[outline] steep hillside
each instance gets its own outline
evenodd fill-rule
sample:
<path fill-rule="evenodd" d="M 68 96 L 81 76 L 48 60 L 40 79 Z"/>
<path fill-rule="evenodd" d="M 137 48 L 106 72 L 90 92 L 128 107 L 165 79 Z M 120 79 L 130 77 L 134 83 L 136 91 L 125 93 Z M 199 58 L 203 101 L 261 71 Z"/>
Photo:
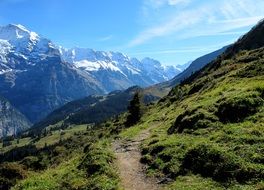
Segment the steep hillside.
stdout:
<path fill-rule="evenodd" d="M 182 81 L 186 79 L 194 73 L 198 71 L 214 60 L 223 53 L 225 52 L 225 50 L 230 46 L 226 46 L 222 48 L 213 52 L 200 57 L 193 61 L 191 63 L 187 68 L 173 78 L 169 80 L 152 86 L 145 88 L 145 91 L 157 96 L 162 97 L 168 94 L 168 93 L 171 89 Z"/>
<path fill-rule="evenodd" d="M 264 41 L 263 31 L 264 29 L 264 20 L 262 20 L 249 32 L 245 35 L 240 38 L 236 43 L 228 48 L 225 54 L 226 57 L 229 57 L 236 54 L 237 53 L 242 50 L 249 50 L 256 49 L 262 47 L 263 47 Z"/>
<path fill-rule="evenodd" d="M 1 97 L 0 98 L 0 138 L 4 136 L 8 136 L 16 134 L 24 130 L 28 129 L 31 125 L 31 124 L 26 118 L 26 117 L 13 107 L 8 101 Z"/>
<path fill-rule="evenodd" d="M 195 72 L 201 69 L 209 63 L 214 60 L 220 55 L 225 52 L 225 50 L 229 47 L 227 46 L 226 46 L 222 48 L 211 53 L 210 53 L 198 58 L 191 63 L 188 68 L 181 73 L 179 74 L 175 77 L 167 82 L 164 83 L 165 86 L 172 86 L 172 87 L 178 84 L 182 81 L 189 77 L 190 76 Z"/>
<path fill-rule="evenodd" d="M 172 189 L 204 189 L 205 185 L 209 189 L 264 189 L 264 165 L 263 158 L 264 124 L 264 43 L 258 44 L 256 49 L 254 38 L 250 42 L 246 34 L 224 54 L 205 68 L 173 88 L 169 94 L 156 105 L 151 107 L 139 124 L 122 132 L 120 136 L 131 140 L 144 129 L 153 126 L 151 137 L 142 143 L 142 162 L 148 165 L 147 172 L 151 175 L 161 177 L 163 182 L 172 181 L 168 186 Z M 255 32 L 263 31 L 263 21 L 250 31 L 248 35 L 253 37 Z M 233 48 L 241 50 L 232 52 Z M 238 44 L 244 44 L 241 48 Z"/>

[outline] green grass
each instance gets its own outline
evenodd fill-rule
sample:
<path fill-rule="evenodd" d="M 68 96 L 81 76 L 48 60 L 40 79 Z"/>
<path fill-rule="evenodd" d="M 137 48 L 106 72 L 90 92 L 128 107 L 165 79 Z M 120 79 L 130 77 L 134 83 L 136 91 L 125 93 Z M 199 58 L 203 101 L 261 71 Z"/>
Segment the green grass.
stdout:
<path fill-rule="evenodd" d="M 45 146 L 52 145 L 57 143 L 61 140 L 65 140 L 70 138 L 71 137 L 76 133 L 81 133 L 86 131 L 87 125 L 73 125 L 68 128 L 62 131 L 58 130 L 52 131 L 52 133 L 51 134 L 47 134 L 47 136 L 41 138 L 35 142 L 31 142 L 34 140 L 32 138 L 28 137 L 19 139 L 19 143 L 17 143 L 17 139 L 11 141 L 11 145 L 5 147 L 0 149 L 0 152 L 3 153 L 18 147 L 22 147 L 31 143 L 37 146 L 37 148 L 41 148 Z M 0 147 L 2 147 L 2 143 L 0 143 Z M 61 132 L 63 132 L 63 135 L 61 135 Z"/>
<path fill-rule="evenodd" d="M 72 126 L 65 130 L 65 136 L 58 145 L 58 139 L 56 139 L 61 131 L 53 131 L 51 137 L 47 136 L 39 139 L 35 143 L 39 149 L 44 145 L 42 144 L 49 142 L 47 149 L 51 145 L 52 149 L 51 151 L 52 155 L 46 154 L 45 151 L 39 153 L 38 157 L 33 156 L 25 158 L 18 166 L 25 168 L 28 162 L 32 169 L 28 169 L 28 174 L 26 178 L 17 182 L 17 185 L 11 189 L 18 190 L 41 190 L 45 189 L 52 190 L 58 189 L 85 190 L 99 189 L 110 190 L 119 189 L 119 178 L 115 164 L 115 158 L 111 150 L 111 140 L 106 138 L 102 139 L 98 138 L 101 133 L 101 129 L 92 129 L 88 132 L 85 125 L 81 125 L 77 126 Z M 39 163 L 48 166 L 47 168 L 39 170 L 33 168 L 33 164 Z"/>
<path fill-rule="evenodd" d="M 123 139 L 129 140 L 137 136 L 142 130 L 146 129 L 150 126 L 147 122 L 146 124 L 133 126 L 133 127 L 122 130 L 122 132 L 118 135 Z"/>
<path fill-rule="evenodd" d="M 18 147 L 22 147 L 30 143 L 31 142 L 31 138 L 27 137 L 28 138 L 23 138 L 19 139 L 19 143 L 17 143 L 17 140 L 15 140 L 11 141 L 11 145 L 4 147 L 5 148 L 1 147 L 4 145 L 1 143 L 0 144 L 0 152 L 3 153 L 14 148 Z"/>
<path fill-rule="evenodd" d="M 84 171 L 76 169 L 83 155 L 79 155 L 69 160 L 62 163 L 58 166 L 54 168 L 50 168 L 40 173 L 35 172 L 31 172 L 27 179 L 26 179 L 22 181 L 13 188 L 15 190 L 42 190 L 46 189 L 51 190 L 55 190 L 64 188 L 73 189 L 80 189 L 85 188 L 87 183 L 87 179 Z"/>
<path fill-rule="evenodd" d="M 253 75 L 242 77 L 237 73 L 247 73 L 248 66 L 254 65 L 259 69 L 264 66 L 258 66 L 262 62 L 248 62 L 245 64 L 237 63 L 232 59 L 225 62 L 222 62 L 223 66 L 207 75 L 204 76 L 193 83 L 181 85 L 182 92 L 179 91 L 179 87 L 173 89 L 169 96 L 156 106 L 150 107 L 149 114 L 144 115 L 143 122 L 135 126 L 137 131 L 150 121 L 156 121 L 160 123 L 156 129 L 152 131 L 151 137 L 142 143 L 142 162 L 148 165 L 148 175 L 168 176 L 175 180 L 172 185 L 167 188 L 174 189 L 204 189 L 204 187 L 211 189 L 259 189 L 263 188 L 264 169 L 264 162 L 263 158 L 264 150 L 263 146 L 264 142 L 264 107 L 263 103 L 264 75 Z M 222 72 L 227 72 L 223 75 L 217 75 Z"/>
<path fill-rule="evenodd" d="M 74 126 L 74 125 L 66 129 L 61 131 L 61 130 L 52 131 L 52 133 L 51 135 L 49 134 L 46 136 L 37 141 L 35 144 L 38 148 L 44 147 L 46 145 L 51 145 L 57 143 L 61 140 L 65 140 L 68 139 L 76 133 L 80 133 L 86 131 L 87 125 L 78 125 Z M 61 135 L 62 133 L 63 131 L 63 135 Z"/>
<path fill-rule="evenodd" d="M 187 175 L 185 176 L 181 176 L 177 178 L 173 184 L 170 184 L 168 188 L 169 189 L 173 189 L 178 190 L 176 189 L 183 190 L 213 190 L 211 189 L 218 190 L 222 190 L 226 189 L 222 186 L 218 184 L 209 178 L 204 178 L 198 175 Z"/>
<path fill-rule="evenodd" d="M 106 139 L 107 140 L 101 140 L 96 143 L 90 143 L 86 146 L 84 150 L 86 154 L 83 158 L 79 165 L 79 169 L 86 171 L 86 174 L 88 178 L 88 182 L 86 188 L 84 188 L 88 190 L 97 189 L 111 190 L 120 189 L 119 182 L 119 178 L 115 164 L 115 158 L 113 153 L 111 149 L 111 143 L 110 141 Z"/>

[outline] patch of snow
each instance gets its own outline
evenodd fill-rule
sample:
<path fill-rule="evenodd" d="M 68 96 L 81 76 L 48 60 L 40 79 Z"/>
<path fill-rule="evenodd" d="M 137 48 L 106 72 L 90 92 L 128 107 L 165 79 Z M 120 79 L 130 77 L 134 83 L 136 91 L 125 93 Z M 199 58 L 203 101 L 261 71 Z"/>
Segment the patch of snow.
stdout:
<path fill-rule="evenodd" d="M 12 69 L 5 69 L 7 70 L 1 69 L 0 71 L 0 75 L 10 72 L 12 72 Z"/>
<path fill-rule="evenodd" d="M 82 68 L 87 71 L 98 71 L 101 67 L 101 65 L 97 62 L 92 62 L 85 60 L 81 60 L 83 61 L 78 61 L 74 62 L 74 65 L 78 68 Z"/>
<path fill-rule="evenodd" d="M 87 71 L 97 71 L 101 69 L 115 71 L 115 72 L 119 72 L 123 74 L 124 74 L 121 70 L 110 62 L 102 61 L 98 61 L 94 62 L 86 60 L 81 60 L 83 61 L 78 61 L 74 62 L 74 64 L 77 68 L 81 68 Z"/>

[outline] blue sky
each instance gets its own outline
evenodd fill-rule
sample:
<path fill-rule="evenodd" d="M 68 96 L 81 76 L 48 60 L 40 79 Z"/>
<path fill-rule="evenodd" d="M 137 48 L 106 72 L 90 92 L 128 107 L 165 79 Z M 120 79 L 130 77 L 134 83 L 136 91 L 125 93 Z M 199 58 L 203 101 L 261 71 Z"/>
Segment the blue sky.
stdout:
<path fill-rule="evenodd" d="M 127 54 L 132 57 L 142 58 L 145 57 L 151 57 L 160 61 L 164 64 L 171 65 L 183 64 L 200 56 L 220 48 L 233 42 L 264 17 L 264 0 L 0 0 L 0 24 L 3 25 L 10 23 L 21 24 L 31 30 L 36 32 L 60 45 L 70 48 L 75 46 L 92 48 L 98 50 L 105 50 L 120 51 Z"/>

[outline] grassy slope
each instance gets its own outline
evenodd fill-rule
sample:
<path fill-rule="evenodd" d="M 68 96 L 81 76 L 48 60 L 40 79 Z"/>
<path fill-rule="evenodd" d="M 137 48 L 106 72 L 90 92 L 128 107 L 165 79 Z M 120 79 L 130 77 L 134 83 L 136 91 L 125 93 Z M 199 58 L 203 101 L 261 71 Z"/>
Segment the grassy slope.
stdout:
<path fill-rule="evenodd" d="M 13 189 L 16 190 L 39 190 L 46 189 L 50 190 L 65 189 L 70 189 L 72 190 L 77 189 L 81 190 L 104 189 L 108 190 L 113 189 L 118 189 L 119 179 L 114 166 L 113 161 L 114 157 L 110 151 L 109 143 L 106 139 L 93 144 L 90 148 L 88 152 L 83 153 L 78 151 L 71 155 L 69 159 L 64 159 L 61 163 L 55 166 L 50 167 L 42 172 L 33 171 L 28 174 L 27 178 L 19 182 Z"/>
<path fill-rule="evenodd" d="M 52 131 L 52 134 L 48 134 L 47 136 L 42 137 L 38 140 L 35 142 L 34 143 L 34 138 L 26 137 L 20 138 L 18 143 L 17 140 L 17 139 L 10 141 L 11 143 L 11 145 L 4 147 L 0 149 L 0 153 L 4 153 L 15 148 L 19 147 L 23 147 L 30 144 L 36 145 L 38 148 L 42 148 L 46 145 L 52 145 L 58 143 L 60 139 L 65 140 L 69 138 L 74 135 L 74 133 L 78 132 L 82 132 L 86 130 L 87 125 L 78 125 L 76 126 L 72 126 L 62 131 L 65 133 L 62 135 L 60 135 L 60 131 L 58 130 Z M 59 125 L 60 123 L 48 127 L 51 128 Z M 1 148 L 3 146 L 1 142 L 0 145 Z"/>
<path fill-rule="evenodd" d="M 193 83 L 181 85 L 173 89 L 168 97 L 164 98 L 157 106 L 153 106 L 144 116 L 141 123 L 134 127 L 124 131 L 119 135 L 124 138 L 131 138 L 138 133 L 141 129 L 155 124 L 157 127 L 152 132 L 152 137 L 143 143 L 142 148 L 143 157 L 142 162 L 148 164 L 148 175 L 166 176 L 171 178 L 176 181 L 170 185 L 171 189 L 211 189 L 264 189 L 264 184 L 263 180 L 264 176 L 264 108 L 263 104 L 264 92 L 264 48 L 256 50 L 250 51 L 243 51 L 233 58 L 221 62 L 221 66 L 216 69 L 211 70 L 209 75 L 201 77 Z"/>
<path fill-rule="evenodd" d="M 11 189 L 18 190 L 40 190 L 47 189 L 51 190 L 60 189 L 80 189 L 78 190 L 103 189 L 110 190 L 115 189 L 119 189 L 119 177 L 118 177 L 114 162 L 114 157 L 111 151 L 111 142 L 108 136 L 109 131 L 104 129 L 104 125 L 97 129 L 90 129 L 85 125 L 78 125 L 74 126 L 70 126 L 64 130 L 57 129 L 44 136 L 38 137 L 32 139 L 28 138 L 21 138 L 18 149 L 29 145 L 35 147 L 37 152 L 33 152 L 28 155 L 20 156 L 18 160 L 15 161 L 9 160 L 13 165 L 8 165 L 4 163 L 0 164 L 0 187 L 8 182 L 8 188 L 15 186 Z M 10 150 L 16 154 L 16 147 L 12 146 L 2 149 L 3 153 L 10 155 Z M 58 127 L 54 125 L 48 128 L 47 130 Z M 105 139 L 101 137 L 105 135 Z M 15 139 L 13 143 L 17 141 Z"/>

